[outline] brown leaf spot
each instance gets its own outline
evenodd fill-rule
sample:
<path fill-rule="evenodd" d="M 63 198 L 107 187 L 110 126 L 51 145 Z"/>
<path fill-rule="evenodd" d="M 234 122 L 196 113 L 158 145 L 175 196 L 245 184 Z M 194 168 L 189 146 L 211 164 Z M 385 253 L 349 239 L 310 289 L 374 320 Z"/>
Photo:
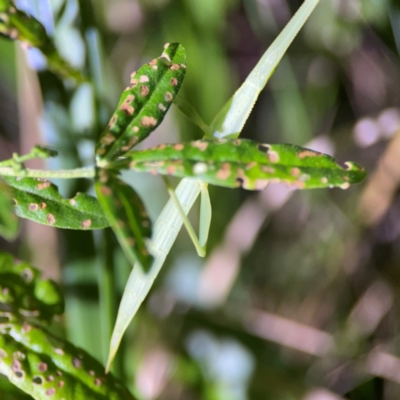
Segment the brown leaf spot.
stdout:
<path fill-rule="evenodd" d="M 100 148 L 97 150 L 97 154 L 99 155 L 103 155 L 106 151 L 106 149 L 104 148 Z"/>
<path fill-rule="evenodd" d="M 118 119 L 118 117 L 115 113 L 111 118 L 108 125 L 108 128 L 111 129 L 114 127 Z"/>
<path fill-rule="evenodd" d="M 50 187 L 51 183 L 49 181 L 45 181 L 45 182 L 40 183 L 36 186 L 38 190 L 42 190 L 47 188 Z"/>
<path fill-rule="evenodd" d="M 100 191 L 104 196 L 108 196 L 112 194 L 112 192 L 110 188 L 106 186 L 102 186 L 100 187 Z"/>
<path fill-rule="evenodd" d="M 170 70 L 174 70 L 175 71 L 180 69 L 180 66 L 177 64 L 173 64 L 170 66 Z"/>
<path fill-rule="evenodd" d="M 181 63 L 180 66 L 182 69 L 186 69 L 186 65 Z"/>
<path fill-rule="evenodd" d="M 122 152 L 123 151 L 127 151 L 137 144 L 139 142 L 139 138 L 136 136 L 132 136 L 129 140 L 127 144 L 121 147 Z"/>
<path fill-rule="evenodd" d="M 30 211 L 34 212 L 38 210 L 39 208 L 38 204 L 32 203 L 30 204 L 29 205 L 29 211 Z"/>
<path fill-rule="evenodd" d="M 135 77 L 136 73 L 136 71 L 133 71 L 130 76 L 131 79 Z"/>
<path fill-rule="evenodd" d="M 107 146 L 108 145 L 115 141 L 115 137 L 109 132 L 105 134 L 101 140 L 101 143 Z"/>
<path fill-rule="evenodd" d="M 64 355 L 64 351 L 60 348 L 56 348 L 54 349 L 56 353 L 56 354 L 60 355 Z"/>
<path fill-rule="evenodd" d="M 42 362 L 40 362 L 38 366 L 38 370 L 41 372 L 43 372 L 47 371 L 48 366 L 47 365 L 46 363 Z"/>
<path fill-rule="evenodd" d="M 90 370 L 89 373 L 91 376 L 94 376 L 95 374 L 96 373 L 92 370 Z"/>
<path fill-rule="evenodd" d="M 217 172 L 216 174 L 216 178 L 220 180 L 227 180 L 231 174 L 230 165 L 229 163 L 223 163 L 221 167 Z"/>
<path fill-rule="evenodd" d="M 54 376 L 52 375 L 50 375 L 47 377 L 47 381 L 52 382 L 50 381 L 54 381 Z"/>
<path fill-rule="evenodd" d="M 157 65 L 153 65 L 151 68 L 154 70 L 158 70 L 158 66 Z"/>
<path fill-rule="evenodd" d="M 74 357 L 72 360 L 72 365 L 76 368 L 80 368 L 82 365 L 82 360 L 78 359 L 80 358 Z"/>
<path fill-rule="evenodd" d="M 96 386 L 100 386 L 102 383 L 101 379 L 100 378 L 96 378 L 94 382 Z"/>
<path fill-rule="evenodd" d="M 321 155 L 321 153 L 315 152 L 311 150 L 306 149 L 301 151 L 297 154 L 298 158 L 303 159 L 307 157 L 315 157 Z"/>
<path fill-rule="evenodd" d="M 116 224 L 118 227 L 119 228 L 121 229 L 124 228 L 125 224 L 124 221 L 120 220 L 118 220 L 117 219 Z"/>
<path fill-rule="evenodd" d="M 130 83 L 132 88 L 136 87 L 138 83 L 138 80 L 136 79 L 131 79 Z"/>
<path fill-rule="evenodd" d="M 61 381 L 58 382 L 57 386 L 60 388 L 64 387 L 65 383 L 65 382 L 61 380 Z"/>
<path fill-rule="evenodd" d="M 152 127 L 156 126 L 157 122 L 155 118 L 146 116 L 144 116 L 141 120 L 141 125 L 145 127 Z"/>
<path fill-rule="evenodd" d="M 31 325 L 24 323 L 22 327 L 22 331 L 23 333 L 27 333 L 31 331 Z"/>
<path fill-rule="evenodd" d="M 11 368 L 14 372 L 19 371 L 22 369 L 22 366 L 20 361 L 18 360 L 14 360 L 12 363 Z"/>
<path fill-rule="evenodd" d="M 149 77 L 145 75 L 143 75 L 139 78 L 139 82 L 141 83 L 145 83 L 150 81 Z"/>
<path fill-rule="evenodd" d="M 69 201 L 70 205 L 75 206 L 76 204 L 76 200 L 74 199 L 70 199 Z"/>
<path fill-rule="evenodd" d="M 156 60 L 158 59 L 154 59 L 147 64 L 151 66 L 152 66 L 156 65 L 158 61 Z"/>
<path fill-rule="evenodd" d="M 170 85 L 173 86 L 177 86 L 178 84 L 178 80 L 176 78 L 172 78 L 170 82 Z"/>
<path fill-rule="evenodd" d="M 47 396 L 51 396 L 55 394 L 56 393 L 56 389 L 54 388 L 51 388 L 47 389 L 45 393 L 46 393 Z"/>
<path fill-rule="evenodd" d="M 247 164 L 246 165 L 246 169 L 248 170 L 253 168 L 257 166 L 257 162 L 251 162 Z"/>
<path fill-rule="evenodd" d="M 327 184 L 328 182 L 328 181 L 327 177 L 323 177 L 322 176 L 321 181 L 323 184 Z"/>
<path fill-rule="evenodd" d="M 81 225 L 83 228 L 88 228 L 92 225 L 92 221 L 89 219 L 85 220 L 81 223 Z"/>
<path fill-rule="evenodd" d="M 169 165 L 166 170 L 167 174 L 171 175 L 175 173 L 176 171 L 176 166 L 172 165 Z"/>
<path fill-rule="evenodd" d="M 293 177 L 297 177 L 299 176 L 301 172 L 299 168 L 296 167 L 292 168 L 291 173 L 291 174 Z"/>
<path fill-rule="evenodd" d="M 7 356 L 7 352 L 3 349 L 0 348 L 0 358 L 6 358 Z"/>
<path fill-rule="evenodd" d="M 183 150 L 184 146 L 183 144 L 179 143 L 177 144 L 176 144 L 172 147 L 176 150 L 179 151 Z"/>
<path fill-rule="evenodd" d="M 172 102 L 173 98 L 173 96 L 170 92 L 166 92 L 164 96 L 164 100 L 168 102 Z"/>
<path fill-rule="evenodd" d="M 47 206 L 47 204 L 43 202 L 40 204 L 40 208 L 43 209 L 45 209 Z"/>
<path fill-rule="evenodd" d="M 161 103 L 158 104 L 158 109 L 159 109 L 164 112 L 165 112 L 167 108 L 165 107 L 167 106 L 165 106 Z"/>
<path fill-rule="evenodd" d="M 279 162 L 280 158 L 278 153 L 274 151 L 270 150 L 267 152 L 267 156 L 270 162 L 275 163 Z"/>
<path fill-rule="evenodd" d="M 266 166 L 262 166 L 261 169 L 264 172 L 270 174 L 274 174 L 276 172 L 274 168 L 272 167 Z"/>
<path fill-rule="evenodd" d="M 137 133 L 139 131 L 139 127 L 135 126 L 132 128 L 133 132 Z"/>
<path fill-rule="evenodd" d="M 57 221 L 56 220 L 53 214 L 48 214 L 46 218 L 47 223 L 51 225 L 55 225 L 53 224 Z"/>
<path fill-rule="evenodd" d="M 146 96 L 148 95 L 150 90 L 148 86 L 144 85 L 142 86 L 140 86 L 140 95 L 142 96 Z"/>
<path fill-rule="evenodd" d="M 243 140 L 237 139 L 233 141 L 233 143 L 236 147 L 237 146 L 241 145 L 242 141 Z"/>
<path fill-rule="evenodd" d="M 204 142 L 200 140 L 199 140 L 192 142 L 193 147 L 195 147 L 199 149 L 201 151 L 205 151 L 207 148 L 209 144 L 208 142 Z"/>

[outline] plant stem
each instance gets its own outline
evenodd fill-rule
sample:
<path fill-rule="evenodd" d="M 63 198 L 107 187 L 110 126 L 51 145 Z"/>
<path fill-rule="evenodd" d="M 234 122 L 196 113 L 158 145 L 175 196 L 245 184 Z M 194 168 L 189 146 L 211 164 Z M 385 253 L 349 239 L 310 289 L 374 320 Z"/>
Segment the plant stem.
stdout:
<path fill-rule="evenodd" d="M 72 169 L 68 170 L 58 170 L 52 171 L 46 170 L 26 169 L 16 170 L 10 167 L 0 167 L 0 176 L 26 177 L 39 178 L 59 178 L 63 179 L 82 178 L 93 178 L 95 175 L 95 171 L 94 167 L 89 167 Z"/>

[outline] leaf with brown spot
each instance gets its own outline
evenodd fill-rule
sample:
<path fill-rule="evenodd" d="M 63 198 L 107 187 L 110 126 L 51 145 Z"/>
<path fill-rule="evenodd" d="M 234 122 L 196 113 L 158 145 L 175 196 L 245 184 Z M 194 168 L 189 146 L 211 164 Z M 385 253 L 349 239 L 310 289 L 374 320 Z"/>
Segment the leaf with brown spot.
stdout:
<path fill-rule="evenodd" d="M 8 240 L 11 240 L 15 238 L 18 232 L 19 222 L 13 211 L 12 193 L 8 186 L 1 182 L 0 183 L 0 236 L 1 236 Z"/>
<path fill-rule="evenodd" d="M 262 144 L 249 140 L 205 140 L 186 143 L 163 145 L 155 148 L 128 152 L 125 159 L 114 163 L 115 168 L 128 168 L 138 171 L 155 173 L 180 177 L 192 177 L 211 184 L 232 188 L 241 187 L 250 190 L 262 190 L 271 182 L 283 182 L 295 189 L 306 189 L 332 187 L 348 188 L 351 184 L 359 182 L 365 177 L 365 170 L 353 163 L 346 163 L 346 167 L 342 167 L 331 156 L 289 144 Z"/>
<path fill-rule="evenodd" d="M 3 177 L 3 180 L 7 183 L 15 201 L 14 209 L 16 214 L 22 218 L 26 218 L 45 225 L 59 228 L 85 230 L 101 229 L 109 226 L 108 220 L 104 214 L 102 208 L 95 197 L 83 193 L 79 193 L 72 199 L 64 199 L 59 192 L 57 186 L 48 181 L 43 181 L 33 178 L 26 178 L 20 179 L 12 177 Z"/>
<path fill-rule="evenodd" d="M 151 236 L 151 222 L 142 201 L 134 189 L 115 176 L 111 174 L 105 179 L 97 180 L 95 184 L 96 191 L 99 201 L 122 248 L 131 265 L 138 261 L 146 271 L 149 268 L 153 259 L 147 249 L 147 242 Z"/>
<path fill-rule="evenodd" d="M 135 74 L 135 79 L 131 79 L 131 85 L 127 87 L 121 96 L 117 108 L 99 139 L 96 148 L 96 153 L 99 161 L 110 161 L 123 154 L 135 145 L 143 140 L 160 124 L 178 92 L 185 76 L 186 69 L 178 65 L 186 63 L 186 51 L 180 43 L 172 43 L 164 51 L 162 56 L 142 66 Z M 170 60 L 169 64 L 166 60 Z"/>

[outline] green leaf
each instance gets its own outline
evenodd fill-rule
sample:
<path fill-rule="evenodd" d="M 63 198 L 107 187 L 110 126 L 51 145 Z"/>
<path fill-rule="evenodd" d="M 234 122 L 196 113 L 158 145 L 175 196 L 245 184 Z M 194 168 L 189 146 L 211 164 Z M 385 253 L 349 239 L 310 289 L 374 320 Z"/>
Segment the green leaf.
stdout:
<path fill-rule="evenodd" d="M 106 375 L 103 366 L 96 360 L 84 351 L 63 340 L 52 335 L 42 328 L 7 312 L 0 312 L 0 373 L 6 375 L 13 384 L 36 399 L 81 400 L 91 399 L 96 400 L 134 400 L 133 396 L 110 374 Z"/>
<path fill-rule="evenodd" d="M 101 229 L 110 226 L 97 199 L 87 194 L 79 193 L 72 199 L 64 199 L 58 191 L 58 187 L 46 180 L 33 178 L 25 178 L 3 177 L 4 181 L 12 188 L 13 196 L 15 203 L 15 211 L 18 216 L 29 219 L 42 224 L 59 228 L 84 230 Z"/>
<path fill-rule="evenodd" d="M 179 177 L 192 177 L 214 185 L 234 188 L 241 187 L 250 190 L 263 190 L 270 182 L 284 182 L 296 189 L 305 189 L 329 187 L 340 187 L 345 190 L 350 184 L 360 182 L 365 176 L 365 171 L 352 162 L 345 163 L 346 167 L 342 168 L 333 158 L 327 155 L 293 145 L 283 144 L 262 144 L 249 140 L 201 140 L 189 143 L 161 145 L 154 148 L 140 151 L 133 151 L 125 155 L 130 159 L 115 164 L 120 167 L 125 166 L 134 170 L 162 174 L 173 175 Z"/>
<path fill-rule="evenodd" d="M 151 236 L 151 222 L 142 201 L 134 189 L 115 176 L 103 170 L 99 170 L 99 177 L 95 184 L 97 195 L 102 206 L 125 254 L 132 265 L 136 262 L 140 263 L 144 270 L 148 270 L 152 262 L 153 258 L 149 253 L 146 245 Z"/>
<path fill-rule="evenodd" d="M 60 289 L 56 283 L 48 279 L 43 279 L 41 271 L 26 263 L 14 260 L 13 256 L 7 253 L 0 252 L 0 309 L 4 309 L 5 305 L 9 310 L 22 315 L 35 317 L 41 319 L 50 319 L 56 314 L 61 314 L 64 310 L 64 301 Z"/>
<path fill-rule="evenodd" d="M 14 239 L 18 233 L 19 223 L 18 219 L 13 212 L 13 207 L 12 203 L 11 192 L 8 187 L 4 184 L 0 182 L 0 236 L 10 240 Z"/>
<path fill-rule="evenodd" d="M 160 57 L 141 67 L 137 72 L 132 74 L 130 84 L 122 94 L 117 108 L 108 125 L 97 143 L 96 151 L 99 161 L 99 166 L 105 166 L 107 161 L 121 155 L 143 140 L 160 124 L 178 92 L 185 76 L 186 68 L 186 52 L 182 45 L 178 43 L 164 45 L 164 51 Z"/>

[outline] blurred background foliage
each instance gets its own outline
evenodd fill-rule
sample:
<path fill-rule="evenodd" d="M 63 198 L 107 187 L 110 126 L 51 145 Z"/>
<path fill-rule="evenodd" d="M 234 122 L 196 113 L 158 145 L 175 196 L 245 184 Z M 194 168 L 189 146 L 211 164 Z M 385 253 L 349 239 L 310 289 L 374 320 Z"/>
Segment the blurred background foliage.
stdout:
<path fill-rule="evenodd" d="M 261 95 L 241 136 L 264 142 L 286 142 L 304 145 L 333 154 L 341 161 L 352 159 L 367 168 L 369 180 L 348 190 L 290 191 L 273 184 L 260 194 L 210 187 L 214 215 L 206 260 L 198 258 L 186 232 L 181 233 L 155 285 L 128 332 L 113 369 L 141 399 L 174 399 L 375 400 L 400 398 L 400 199 L 399 195 L 400 171 L 400 6 L 397 0 L 322 0 Z M 302 2 L 297 0 L 19 0 L 17 5 L 37 17 L 54 38 L 59 51 L 72 65 L 84 71 L 89 81 L 76 87 L 46 71 L 44 59 L 39 52 L 0 37 L 0 159 L 8 158 L 13 151 L 25 152 L 38 142 L 56 147 L 61 155 L 47 164 L 47 168 L 71 168 L 93 164 L 94 140 L 106 123 L 132 71 L 157 56 L 166 42 L 181 41 L 188 53 L 188 73 L 181 93 L 208 123 L 251 70 L 262 54 Z M 25 221 L 16 242 L 0 241 L 0 248 L 28 260 L 61 283 L 66 297 L 66 315 L 60 323 L 66 337 L 104 362 L 117 308 L 130 268 L 110 232 L 60 231 Z M 202 133 L 174 109 L 144 145 L 198 139 Z M 169 197 L 159 178 L 128 172 L 123 177 L 140 191 L 154 220 Z M 63 195 L 71 196 L 77 191 L 94 191 L 85 180 L 57 182 Z M 0 378 L 1 399 L 29 398 L 10 389 L 5 380 Z M 198 210 L 193 209 L 193 223 L 198 220 Z"/>

